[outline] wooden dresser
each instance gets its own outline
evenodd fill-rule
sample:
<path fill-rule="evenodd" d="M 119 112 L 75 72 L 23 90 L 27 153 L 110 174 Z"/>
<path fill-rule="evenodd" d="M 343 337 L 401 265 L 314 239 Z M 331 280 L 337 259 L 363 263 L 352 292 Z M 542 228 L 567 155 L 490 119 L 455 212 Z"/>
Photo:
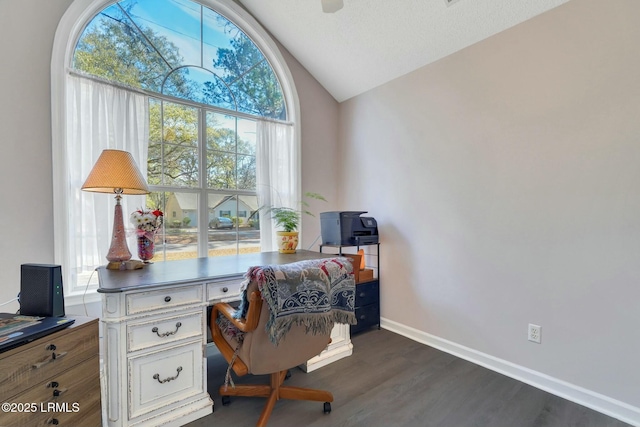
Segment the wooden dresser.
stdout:
<path fill-rule="evenodd" d="M 0 354 L 0 402 L 3 406 L 0 412 L 0 427 L 25 427 L 48 426 L 94 427 L 102 425 L 99 356 L 99 342 L 98 319 L 72 316 L 76 319 L 74 325 Z"/>

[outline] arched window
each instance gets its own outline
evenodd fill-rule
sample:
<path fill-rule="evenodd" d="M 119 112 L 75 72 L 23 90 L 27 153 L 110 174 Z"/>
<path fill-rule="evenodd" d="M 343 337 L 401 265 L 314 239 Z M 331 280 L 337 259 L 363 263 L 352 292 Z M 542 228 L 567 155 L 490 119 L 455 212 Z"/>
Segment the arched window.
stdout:
<path fill-rule="evenodd" d="M 134 155 L 153 192 L 147 196 L 123 196 L 125 223 L 130 213 L 139 208 L 161 209 L 164 213 L 164 226 L 156 240 L 156 259 L 160 261 L 261 251 L 258 187 L 271 185 L 257 182 L 256 168 L 261 158 L 256 135 L 271 135 L 263 127 L 281 126 L 289 129 L 295 151 L 299 145 L 297 118 L 298 102 L 291 76 L 275 45 L 255 21 L 231 0 L 203 0 L 202 4 L 189 0 L 125 0 L 100 6 L 87 0 L 76 0 L 63 19 L 57 33 L 52 62 L 53 110 L 63 120 L 54 122 L 54 188 L 56 210 L 69 213 L 55 218 L 56 259 L 69 271 L 65 274 L 70 294 L 85 289 L 91 271 L 104 263 L 112 228 L 113 202 L 108 195 L 80 192 L 80 186 L 102 150 L 106 148 L 126 149 Z M 299 200 L 299 182 L 287 183 L 286 200 Z M 290 180 L 299 181 L 299 158 L 287 173 Z M 128 242 L 135 259 L 135 234 L 131 232 Z"/>
<path fill-rule="evenodd" d="M 286 110 L 279 81 L 269 63 L 259 48 L 239 27 L 218 12 L 190 0 L 123 0 L 104 9 L 87 24 L 75 48 L 72 68 L 122 85 L 225 110 L 261 117 L 286 120 Z"/>

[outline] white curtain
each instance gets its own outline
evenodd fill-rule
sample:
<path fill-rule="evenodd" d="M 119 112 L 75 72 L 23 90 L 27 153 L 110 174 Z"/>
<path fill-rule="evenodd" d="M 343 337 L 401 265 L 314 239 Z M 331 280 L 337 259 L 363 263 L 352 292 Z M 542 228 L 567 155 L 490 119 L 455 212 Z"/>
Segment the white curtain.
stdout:
<path fill-rule="evenodd" d="M 114 195 L 81 191 L 81 187 L 102 150 L 109 148 L 128 151 L 132 154 L 145 178 L 148 149 L 148 102 L 146 96 L 80 77 L 69 75 L 67 83 L 67 113 L 65 162 L 66 174 L 66 187 L 63 193 L 68 207 L 66 227 L 68 247 L 66 253 L 68 265 L 71 270 L 71 291 L 77 285 L 76 276 L 106 263 L 106 254 L 111 243 L 115 201 Z M 144 207 L 145 197 L 125 195 L 122 199 L 125 229 L 133 229 L 129 222 L 129 214 L 137 208 Z M 135 235 L 129 233 L 128 243 L 132 256 L 136 257 Z"/>
<path fill-rule="evenodd" d="M 287 207 L 298 209 L 300 201 L 300 153 L 294 137 L 294 129 L 292 125 L 266 121 L 258 121 L 257 126 L 256 172 L 257 176 L 257 189 L 259 206 L 267 206 Z M 265 252 L 278 250 L 276 238 L 276 227 L 267 216 L 262 212 L 260 216 L 261 240 L 261 250 Z"/>

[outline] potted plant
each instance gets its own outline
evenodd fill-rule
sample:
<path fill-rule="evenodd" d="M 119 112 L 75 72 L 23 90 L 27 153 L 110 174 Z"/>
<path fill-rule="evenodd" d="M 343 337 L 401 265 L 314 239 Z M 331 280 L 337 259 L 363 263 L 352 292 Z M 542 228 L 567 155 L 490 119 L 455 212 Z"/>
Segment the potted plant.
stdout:
<path fill-rule="evenodd" d="M 299 239 L 299 234 L 298 229 L 300 222 L 303 213 L 311 216 L 315 216 L 308 210 L 309 204 L 304 198 L 311 199 L 321 200 L 326 202 L 326 200 L 321 194 L 310 192 L 306 192 L 301 201 L 299 210 L 287 207 L 270 207 L 267 212 L 275 222 L 277 227 L 283 229 L 277 232 L 279 249 L 279 253 L 295 253 Z"/>

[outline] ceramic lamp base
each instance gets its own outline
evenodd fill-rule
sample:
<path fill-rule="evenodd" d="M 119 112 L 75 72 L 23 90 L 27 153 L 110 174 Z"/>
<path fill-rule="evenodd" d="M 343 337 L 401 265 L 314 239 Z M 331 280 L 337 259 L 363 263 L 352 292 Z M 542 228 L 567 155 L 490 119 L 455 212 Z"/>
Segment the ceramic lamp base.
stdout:
<path fill-rule="evenodd" d="M 109 262 L 122 262 L 131 259 L 131 254 L 127 245 L 123 219 L 122 205 L 120 203 L 121 195 L 116 195 L 116 204 L 115 208 L 113 230 L 111 244 L 108 253 L 106 257 Z"/>

